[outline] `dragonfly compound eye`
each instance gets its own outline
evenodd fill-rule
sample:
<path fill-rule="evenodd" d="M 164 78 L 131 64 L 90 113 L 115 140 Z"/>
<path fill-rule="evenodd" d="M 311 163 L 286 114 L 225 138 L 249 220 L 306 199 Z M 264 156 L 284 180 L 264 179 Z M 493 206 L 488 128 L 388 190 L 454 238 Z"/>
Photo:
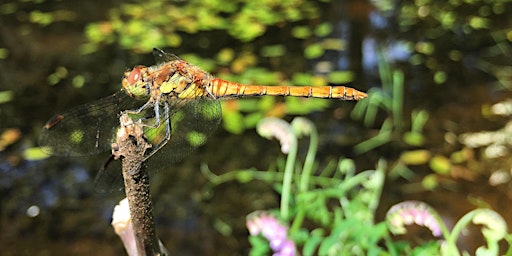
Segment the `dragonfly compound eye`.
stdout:
<path fill-rule="evenodd" d="M 141 75 L 140 69 L 139 67 L 135 67 L 129 74 L 126 79 L 127 79 L 128 84 L 133 86 L 140 79 Z"/>
<path fill-rule="evenodd" d="M 124 77 L 122 81 L 123 88 L 125 89 L 126 93 L 133 97 L 138 98 L 145 98 L 148 94 L 147 87 L 148 87 L 147 83 L 144 78 L 147 74 L 147 68 L 143 66 L 136 66 L 133 70 L 125 72 Z"/>

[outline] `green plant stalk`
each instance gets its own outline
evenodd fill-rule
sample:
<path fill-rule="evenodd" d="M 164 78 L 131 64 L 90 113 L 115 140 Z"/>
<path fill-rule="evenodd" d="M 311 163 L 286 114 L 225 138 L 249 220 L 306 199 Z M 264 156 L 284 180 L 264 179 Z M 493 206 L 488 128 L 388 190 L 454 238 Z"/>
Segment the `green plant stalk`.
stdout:
<path fill-rule="evenodd" d="M 381 127 L 379 134 L 365 141 L 358 144 L 354 147 L 354 150 L 356 154 L 360 154 L 364 153 L 384 144 L 385 144 L 391 140 L 391 136 L 393 131 L 393 128 L 391 122 L 388 117 L 384 122 Z"/>
<path fill-rule="evenodd" d="M 377 179 L 378 183 L 373 189 L 374 191 L 374 196 L 371 201 L 368 205 L 370 210 L 372 211 L 372 215 L 375 215 L 375 211 L 376 211 L 378 206 L 384 185 L 385 179 L 386 161 L 381 159 L 377 162 L 377 167 L 374 174 L 374 179 Z"/>
<path fill-rule="evenodd" d="M 450 255 L 459 255 L 457 254 L 450 254 L 453 253 L 458 252 L 456 242 L 459 235 L 465 227 L 467 227 L 474 218 L 483 211 L 488 209 L 476 209 L 464 215 L 455 225 L 451 233 L 447 237 L 443 230 L 443 235 L 445 235 L 447 244 L 450 251 L 449 250 Z M 491 239 L 484 234 L 488 247 L 487 251 L 491 252 L 490 256 L 491 255 L 497 255 L 499 249 L 498 245 L 498 241 L 494 239 Z M 441 226 L 442 227 L 445 225 Z"/>
<path fill-rule="evenodd" d="M 390 236 L 388 231 L 386 234 L 385 238 L 384 238 L 387 249 L 388 247 L 388 252 L 390 256 L 397 256 L 399 255 L 397 251 L 397 249 Z"/>
<path fill-rule="evenodd" d="M 512 234 L 507 234 L 509 235 L 505 236 L 505 239 L 509 245 L 509 249 L 507 251 L 504 255 L 512 255 Z"/>
<path fill-rule="evenodd" d="M 237 170 L 218 175 L 214 173 L 209 169 L 207 165 L 202 165 L 201 170 L 210 183 L 214 185 L 219 185 L 229 181 L 238 180 L 239 182 L 249 182 L 249 179 L 273 182 L 283 182 L 283 176 L 281 173 L 269 171 L 260 171 L 254 168 L 245 169 Z M 334 186 L 339 184 L 339 181 L 333 181 L 332 178 L 312 176 L 309 180 L 313 184 L 324 187 Z M 250 178 L 246 178 L 242 181 L 239 177 L 242 174 Z"/>
<path fill-rule="evenodd" d="M 343 180 L 345 181 L 350 179 L 351 178 L 355 175 L 355 166 L 353 160 L 349 159 L 342 159 L 338 161 L 338 167 L 337 165 L 338 171 L 338 173 L 342 173 L 344 176 Z"/>
<path fill-rule="evenodd" d="M 381 79 L 382 85 L 384 90 L 387 91 L 391 91 L 392 89 L 392 78 L 390 74 L 392 73 L 391 70 L 390 65 L 384 60 L 383 51 L 384 50 L 379 50 L 378 53 L 378 68 L 379 76 Z"/>
<path fill-rule="evenodd" d="M 306 215 L 306 211 L 305 211 L 304 207 L 300 207 L 300 209 L 295 217 L 291 226 L 289 230 L 290 234 L 295 234 L 293 233 L 298 232 L 303 222 Z"/>
<path fill-rule="evenodd" d="M 306 157 L 301 175 L 301 178 L 299 187 L 299 191 L 304 192 L 308 190 L 309 181 L 312 172 L 318 146 L 318 134 L 315 126 L 311 127 L 310 137 L 310 141 L 308 151 Z"/>
<path fill-rule="evenodd" d="M 282 193 L 280 205 L 280 214 L 283 219 L 287 220 L 289 216 L 289 211 L 291 191 L 291 186 L 293 175 L 294 167 L 296 159 L 298 145 L 296 136 L 290 136 L 290 150 L 287 157 L 284 174 L 283 183 Z"/>
<path fill-rule="evenodd" d="M 369 177 L 373 176 L 375 173 L 375 171 L 364 171 L 360 173 L 349 179 L 342 182 L 337 188 L 333 189 L 334 194 L 331 195 L 326 193 L 326 194 L 334 197 L 335 196 L 346 196 L 346 193 L 353 190 L 353 189 L 367 181 Z M 325 191 L 326 191 L 330 192 L 331 190 L 326 189 Z"/>
<path fill-rule="evenodd" d="M 414 132 L 421 133 L 423 128 L 425 124 L 428 120 L 429 118 L 429 114 L 427 111 L 423 110 L 413 110 L 411 114 L 412 119 L 411 124 L 411 131 Z"/>
<path fill-rule="evenodd" d="M 309 183 L 313 169 L 314 162 L 318 146 L 318 133 L 315 126 L 311 126 L 310 137 L 310 141 L 308 151 L 306 157 L 301 175 L 301 178 L 299 188 L 299 192 L 306 192 L 308 189 Z M 292 234 L 298 230 L 302 224 L 305 217 L 306 212 L 304 207 L 300 207 L 300 208 L 296 216 L 290 229 L 290 233 Z"/>
<path fill-rule="evenodd" d="M 394 125 L 396 129 L 402 130 L 403 126 L 403 95 L 404 79 L 404 75 L 402 71 L 396 70 L 398 71 L 393 72 L 393 87 L 392 94 L 393 92 L 392 103 L 392 109 Z"/>

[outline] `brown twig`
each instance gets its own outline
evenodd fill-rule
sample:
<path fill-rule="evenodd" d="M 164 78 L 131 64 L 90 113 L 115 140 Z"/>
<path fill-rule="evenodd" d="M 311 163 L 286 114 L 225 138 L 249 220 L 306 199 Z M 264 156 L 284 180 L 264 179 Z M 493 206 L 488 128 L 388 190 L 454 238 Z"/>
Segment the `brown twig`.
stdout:
<path fill-rule="evenodd" d="M 122 170 L 124 179 L 126 195 L 129 205 L 131 218 L 136 240 L 138 255 L 163 255 L 156 234 L 151 197 L 149 187 L 149 177 L 144 167 L 144 152 L 152 146 L 144 138 L 143 133 L 142 124 L 133 122 L 127 114 L 123 114 L 120 118 L 120 128 L 116 136 L 116 142 L 112 146 L 112 153 L 116 159 L 122 158 Z"/>

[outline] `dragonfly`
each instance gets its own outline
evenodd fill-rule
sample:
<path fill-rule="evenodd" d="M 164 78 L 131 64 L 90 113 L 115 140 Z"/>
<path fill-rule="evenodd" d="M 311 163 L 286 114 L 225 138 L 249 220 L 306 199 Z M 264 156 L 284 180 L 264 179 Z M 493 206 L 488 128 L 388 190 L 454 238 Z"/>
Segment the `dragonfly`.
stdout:
<path fill-rule="evenodd" d="M 247 85 L 220 79 L 174 55 L 155 48 L 153 51 L 157 64 L 152 66 L 138 65 L 124 73 L 121 90 L 108 97 L 79 106 L 51 118 L 42 129 L 39 142 L 42 149 L 49 154 L 63 156 L 84 156 L 97 154 L 110 150 L 119 126 L 119 116 L 123 113 L 128 113 L 135 121 L 143 123 L 145 138 L 153 145 L 145 154 L 146 159 L 157 153 L 168 162 L 176 162 L 188 155 L 192 150 L 204 144 L 220 122 L 222 116 L 220 100 L 231 99 L 252 96 L 287 96 L 350 100 L 359 100 L 367 97 L 366 93 L 344 86 L 277 86 Z"/>

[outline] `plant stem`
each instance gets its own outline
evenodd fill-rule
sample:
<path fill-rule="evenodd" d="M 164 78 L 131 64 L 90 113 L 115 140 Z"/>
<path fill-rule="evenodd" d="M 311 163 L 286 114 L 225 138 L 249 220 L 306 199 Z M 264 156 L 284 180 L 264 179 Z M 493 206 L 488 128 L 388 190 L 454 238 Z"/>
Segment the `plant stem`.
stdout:
<path fill-rule="evenodd" d="M 295 164 L 297 152 L 297 138 L 294 136 L 290 136 L 290 150 L 287 157 L 283 181 L 282 195 L 280 209 L 281 217 L 284 219 L 288 219 L 289 215 L 289 210 L 291 190 L 291 186 L 293 174 L 293 168 Z"/>
<path fill-rule="evenodd" d="M 122 158 L 122 169 L 125 186 L 125 190 L 129 205 L 131 218 L 136 240 L 138 255 L 162 255 L 156 232 L 153 216 L 153 211 L 149 186 L 149 177 L 144 167 L 145 151 L 152 146 L 144 139 L 143 135 L 142 124 L 133 122 L 125 113 L 120 118 L 120 128 L 117 134 L 116 141 L 112 146 L 114 158 Z"/>
<path fill-rule="evenodd" d="M 310 140 L 308 151 L 306 157 L 304 164 L 303 170 L 301 176 L 300 184 L 299 189 L 302 192 L 307 191 L 311 174 L 313 170 L 313 166 L 316 155 L 318 144 L 318 134 L 314 125 L 311 125 Z"/>

